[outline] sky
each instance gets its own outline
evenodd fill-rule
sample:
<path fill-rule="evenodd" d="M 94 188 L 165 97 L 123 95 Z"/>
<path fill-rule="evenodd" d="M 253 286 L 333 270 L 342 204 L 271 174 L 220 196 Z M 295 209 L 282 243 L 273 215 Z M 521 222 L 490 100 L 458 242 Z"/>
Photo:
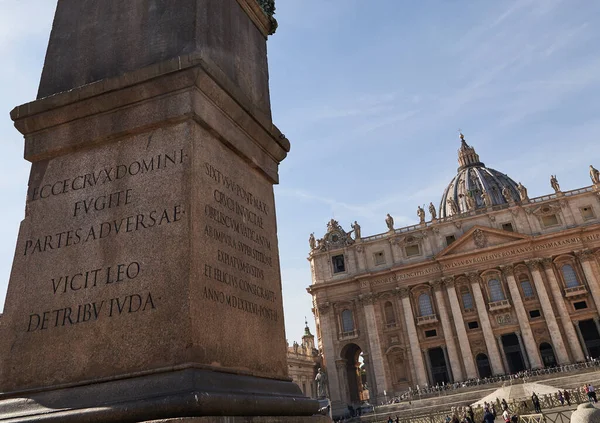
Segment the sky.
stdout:
<path fill-rule="evenodd" d="M 550 193 L 549 175 L 556 174 L 563 191 L 589 186 L 588 165 L 600 168 L 600 25 L 600 3 L 587 0 L 503 0 L 499 1 L 429 0 L 417 2 L 405 0 L 276 0 L 279 29 L 268 41 L 271 98 L 274 122 L 290 140 L 293 148 L 280 167 L 280 183 L 275 189 L 286 330 L 290 343 L 302 337 L 305 315 L 314 334 L 311 298 L 306 289 L 311 283 L 308 255 L 308 236 L 313 231 L 318 239 L 324 235 L 328 219 L 335 218 L 348 232 L 354 219 L 361 224 L 363 237 L 386 231 L 385 213 L 394 216 L 396 228 L 418 223 L 416 208 L 432 202 L 438 206 L 443 190 L 456 173 L 459 128 L 485 164 L 525 184 L 531 198 Z M 0 0 L 0 138 L 5 152 L 0 156 L 0 189 L 3 204 L 0 223 L 0 310 L 8 283 L 19 224 L 23 217 L 29 165 L 23 158 L 23 138 L 14 128 L 8 114 L 13 107 L 35 99 L 55 7 L 56 0 Z"/>

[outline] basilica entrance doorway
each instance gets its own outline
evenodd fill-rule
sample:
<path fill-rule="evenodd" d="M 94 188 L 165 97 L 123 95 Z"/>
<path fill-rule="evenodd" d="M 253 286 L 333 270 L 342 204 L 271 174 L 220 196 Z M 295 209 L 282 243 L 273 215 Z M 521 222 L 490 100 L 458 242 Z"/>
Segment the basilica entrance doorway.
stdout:
<path fill-rule="evenodd" d="M 431 373 L 433 385 L 445 383 L 449 383 L 450 379 L 449 374 L 444 352 L 442 348 L 438 347 L 428 350 L 429 359 L 431 368 Z"/>
<path fill-rule="evenodd" d="M 600 357 L 600 336 L 598 332 L 598 329 L 594 320 L 590 319 L 591 320 L 584 320 L 579 322 L 579 328 L 587 350 L 588 355 L 593 358 L 597 358 Z"/>
<path fill-rule="evenodd" d="M 358 345 L 354 344 L 347 344 L 342 351 L 342 357 L 346 362 L 346 378 L 348 386 L 349 399 L 351 403 L 359 403 L 362 401 L 363 385 L 361 370 L 360 355 L 362 351 Z"/>
<path fill-rule="evenodd" d="M 516 334 L 512 333 L 510 334 L 502 335 L 501 339 L 505 355 L 509 373 L 513 374 L 525 370 L 525 366 L 520 345 L 519 340 Z"/>
<path fill-rule="evenodd" d="M 544 367 L 553 367 L 557 365 L 556 360 L 552 346 L 548 343 L 542 343 L 539 347 L 540 353 Z"/>
<path fill-rule="evenodd" d="M 479 377 L 482 378 L 491 377 L 492 374 L 490 365 L 488 357 L 486 354 L 481 353 L 476 356 L 476 360 Z"/>

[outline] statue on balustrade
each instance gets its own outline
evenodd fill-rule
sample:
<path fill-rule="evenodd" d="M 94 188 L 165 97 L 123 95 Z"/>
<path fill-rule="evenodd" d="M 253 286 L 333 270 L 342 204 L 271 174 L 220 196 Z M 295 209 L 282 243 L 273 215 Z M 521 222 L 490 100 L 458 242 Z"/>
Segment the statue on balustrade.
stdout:
<path fill-rule="evenodd" d="M 476 205 L 474 197 L 472 193 L 470 191 L 465 197 L 466 204 L 468 212 L 469 211 L 471 211 L 475 209 L 476 207 Z"/>
<path fill-rule="evenodd" d="M 354 224 L 351 224 L 351 226 L 354 231 L 355 236 L 355 240 L 359 240 L 361 237 L 361 226 L 355 220 Z"/>
<path fill-rule="evenodd" d="M 392 216 L 388 213 L 386 218 L 385 221 L 389 231 L 394 231 L 394 220 Z"/>
<path fill-rule="evenodd" d="M 420 220 L 420 223 L 425 223 L 425 213 L 424 209 L 419 206 L 418 205 L 417 214 Z"/>
<path fill-rule="evenodd" d="M 481 197 L 486 207 L 491 207 L 492 205 L 492 201 L 490 196 L 488 192 L 484 189 L 481 194 Z"/>
<path fill-rule="evenodd" d="M 520 182 L 519 181 L 517 188 L 519 193 L 520 199 L 523 202 L 525 202 L 529 200 L 528 195 L 527 188 Z"/>
<path fill-rule="evenodd" d="M 503 196 L 507 203 L 511 203 L 515 200 L 514 199 L 510 190 L 508 187 L 509 186 L 504 186 L 501 192 Z"/>
<path fill-rule="evenodd" d="M 590 177 L 594 185 L 595 184 L 600 184 L 600 172 L 591 165 L 590 166 Z"/>
<path fill-rule="evenodd" d="M 551 175 L 551 177 L 550 181 L 552 188 L 556 191 L 554 192 L 558 193 L 562 190 L 560 190 L 560 186 L 556 177 L 556 175 Z"/>
<path fill-rule="evenodd" d="M 453 198 L 449 198 L 447 201 L 447 203 L 449 206 L 451 210 L 451 214 L 454 215 L 459 213 L 459 209 L 457 204 L 455 200 Z"/>
<path fill-rule="evenodd" d="M 436 209 L 432 202 L 430 202 L 429 209 L 430 215 L 431 213 L 432 220 L 435 220 L 437 217 Z"/>
<path fill-rule="evenodd" d="M 311 233 L 309 237 L 309 242 L 310 250 L 312 251 L 316 249 L 316 240 L 314 234 L 315 233 Z"/>

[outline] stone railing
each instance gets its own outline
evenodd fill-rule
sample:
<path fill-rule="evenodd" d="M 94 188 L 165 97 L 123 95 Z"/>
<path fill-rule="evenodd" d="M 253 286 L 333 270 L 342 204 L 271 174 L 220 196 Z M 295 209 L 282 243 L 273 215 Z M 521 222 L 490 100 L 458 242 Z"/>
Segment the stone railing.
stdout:
<path fill-rule="evenodd" d="M 488 303 L 489 311 L 496 311 L 506 309 L 511 307 L 510 303 L 508 299 L 504 299 L 506 300 L 502 300 Z"/>
<path fill-rule="evenodd" d="M 340 340 L 351 339 L 358 337 L 358 331 L 356 330 L 352 330 L 354 331 L 340 332 L 339 334 L 339 338 Z"/>
<path fill-rule="evenodd" d="M 568 297 L 573 297 L 581 295 L 585 295 L 587 293 L 587 289 L 584 285 L 580 285 L 580 286 L 571 287 L 569 288 L 565 288 L 565 296 Z"/>
<path fill-rule="evenodd" d="M 431 324 L 439 322 L 438 321 L 436 314 L 430 314 L 432 315 L 422 316 L 418 316 L 416 320 L 417 320 L 417 325 L 424 325 Z"/>

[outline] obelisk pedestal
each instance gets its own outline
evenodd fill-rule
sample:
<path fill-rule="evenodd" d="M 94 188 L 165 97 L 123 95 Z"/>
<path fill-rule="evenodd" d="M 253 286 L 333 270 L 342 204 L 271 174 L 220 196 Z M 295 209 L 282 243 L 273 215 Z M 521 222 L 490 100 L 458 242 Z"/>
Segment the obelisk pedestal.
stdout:
<path fill-rule="evenodd" d="M 192 423 L 210 421 L 314 421 L 318 403 L 305 397 L 288 377 L 273 187 L 278 181 L 278 166 L 289 150 L 289 142 L 271 122 L 265 40 L 275 23 L 255 0 L 59 0 L 37 100 L 14 109 L 11 115 L 25 139 L 25 156 L 32 164 L 24 219 L 20 228 L 4 313 L 0 322 L 0 422 L 138 422 L 162 419 Z"/>

